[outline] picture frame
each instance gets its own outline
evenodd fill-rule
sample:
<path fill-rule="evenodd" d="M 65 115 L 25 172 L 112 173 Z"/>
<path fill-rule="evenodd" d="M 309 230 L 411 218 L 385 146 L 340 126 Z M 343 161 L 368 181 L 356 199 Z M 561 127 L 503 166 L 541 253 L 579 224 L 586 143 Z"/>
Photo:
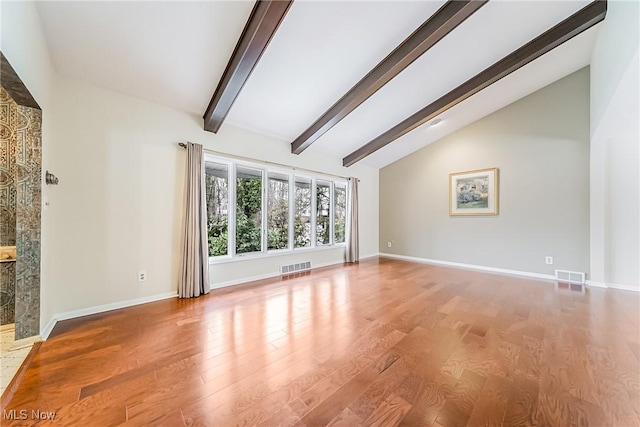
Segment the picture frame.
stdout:
<path fill-rule="evenodd" d="M 499 183 L 499 172 L 498 168 L 482 169 L 452 173 L 449 174 L 449 216 L 465 216 L 498 215 Z"/>

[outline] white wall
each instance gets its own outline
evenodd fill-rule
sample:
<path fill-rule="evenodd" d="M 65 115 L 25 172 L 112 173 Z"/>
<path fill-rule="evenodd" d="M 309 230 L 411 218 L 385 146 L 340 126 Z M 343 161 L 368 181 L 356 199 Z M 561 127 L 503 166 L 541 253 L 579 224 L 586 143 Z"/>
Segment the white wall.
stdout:
<path fill-rule="evenodd" d="M 52 106 L 53 88 L 56 75 L 51 62 L 39 17 L 34 2 L 10 2 L 2 1 L 0 5 L 1 26 L 0 39 L 0 48 L 29 90 L 41 107 Z"/>
<path fill-rule="evenodd" d="M 50 59 L 37 10 L 34 2 L 13 2 L 1 1 L 0 8 L 1 31 L 0 36 L 0 48 L 12 66 L 43 110 L 43 144 L 42 149 L 43 175 L 47 167 L 53 144 L 52 135 L 52 118 L 55 108 L 54 100 L 57 77 Z M 55 251 L 56 243 L 51 238 L 51 230 L 56 226 L 43 214 L 42 221 L 41 248 L 42 252 L 41 275 L 41 312 L 40 319 L 41 329 L 47 324 L 53 315 L 53 304 L 54 284 L 51 280 L 49 259 L 45 254 Z M 45 200 L 48 187 L 43 187 L 43 194 Z"/>
<path fill-rule="evenodd" d="M 60 185 L 48 194 L 50 205 L 45 213 L 51 224 L 51 237 L 56 243 L 56 249 L 45 254 L 51 267 L 49 280 L 54 284 L 53 311 L 59 313 L 175 292 L 180 258 L 180 228 L 186 154 L 176 143 L 186 141 L 202 143 L 207 149 L 336 174 L 356 176 L 361 179 L 361 253 L 365 255 L 377 253 L 378 203 L 378 170 L 361 165 L 346 169 L 341 166 L 341 160 L 309 151 L 300 156 L 290 154 L 290 144 L 224 124 L 218 135 L 202 131 L 202 119 L 179 111 L 72 80 L 60 78 L 54 121 L 54 143 L 47 166 L 60 178 Z M 211 265 L 212 286 L 278 273 L 278 265 L 294 262 L 301 257 L 297 254 Z M 342 262 L 344 250 L 324 250 L 305 254 L 304 259 L 310 259 L 314 265 Z M 137 284 L 136 273 L 141 269 L 148 271 L 148 282 Z"/>
<path fill-rule="evenodd" d="M 555 269 L 589 272 L 589 71 L 586 67 L 535 92 L 417 151 L 380 170 L 380 252 L 412 257 L 552 276 Z M 482 169 L 499 168 L 499 214 L 495 216 L 449 216 L 449 173 Z M 545 264 L 546 255 L 554 258 L 553 266 Z M 392 248 L 387 247 L 387 241 L 392 241 Z"/>
<path fill-rule="evenodd" d="M 620 1 L 609 1 L 607 16 L 595 47 L 591 63 L 591 174 L 590 178 L 591 204 L 590 246 L 591 256 L 592 280 L 604 285 L 640 290 L 640 179 L 639 154 L 640 136 L 639 77 L 640 72 L 638 50 L 640 35 L 640 6 L 638 2 Z"/>

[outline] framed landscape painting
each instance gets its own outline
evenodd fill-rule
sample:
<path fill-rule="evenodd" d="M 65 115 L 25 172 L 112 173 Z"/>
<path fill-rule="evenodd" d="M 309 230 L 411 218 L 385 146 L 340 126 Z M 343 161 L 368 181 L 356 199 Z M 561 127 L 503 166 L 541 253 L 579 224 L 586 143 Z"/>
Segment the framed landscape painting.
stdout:
<path fill-rule="evenodd" d="M 449 174 L 449 214 L 453 216 L 476 215 L 498 215 L 498 168 L 485 169 L 454 173 Z"/>

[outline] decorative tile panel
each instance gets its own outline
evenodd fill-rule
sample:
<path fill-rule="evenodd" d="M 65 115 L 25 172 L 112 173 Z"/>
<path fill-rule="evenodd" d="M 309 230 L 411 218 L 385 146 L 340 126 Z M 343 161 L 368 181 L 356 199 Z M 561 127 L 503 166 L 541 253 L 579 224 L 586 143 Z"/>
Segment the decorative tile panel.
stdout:
<path fill-rule="evenodd" d="M 17 168 L 16 191 L 16 244 L 17 250 L 16 273 L 16 301 L 15 322 L 16 340 L 22 339 L 38 334 L 40 325 L 40 252 L 41 230 L 41 151 L 42 144 L 41 111 L 37 109 L 18 105 L 18 117 L 16 162 Z"/>
<path fill-rule="evenodd" d="M 17 141 L 16 131 L 18 122 L 18 106 L 4 89 L 0 87 L 0 246 L 15 246 L 16 242 L 16 188 L 15 179 L 17 175 L 16 155 Z"/>
<path fill-rule="evenodd" d="M 15 313 L 15 283 L 16 279 L 15 268 L 15 262 L 4 262 L 0 264 L 0 324 L 3 325 L 14 323 Z"/>
<path fill-rule="evenodd" d="M 16 195 L 16 184 L 15 179 L 17 175 L 16 154 L 17 142 L 18 106 L 5 90 L 0 86 L 0 246 L 14 246 L 16 242 L 16 210 L 17 206 Z M 0 325 L 15 323 L 15 262 L 0 263 Z"/>
<path fill-rule="evenodd" d="M 16 104 L 6 91 L 0 87 L 0 246 L 16 246 L 17 254 L 15 262 L 0 264 L 0 319 L 2 324 L 15 323 L 15 337 L 18 340 L 39 334 L 40 294 L 41 163 L 42 134 L 41 129 L 41 110 Z"/>

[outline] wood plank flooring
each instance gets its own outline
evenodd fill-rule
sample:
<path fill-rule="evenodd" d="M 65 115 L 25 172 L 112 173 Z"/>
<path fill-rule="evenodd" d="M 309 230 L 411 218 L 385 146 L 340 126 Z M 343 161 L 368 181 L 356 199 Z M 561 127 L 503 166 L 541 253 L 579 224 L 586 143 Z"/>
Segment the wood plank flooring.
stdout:
<path fill-rule="evenodd" d="M 171 299 L 58 323 L 50 339 L 44 342 L 10 403 L 3 410 L 2 425 L 123 426 L 405 426 L 636 426 L 640 425 L 640 302 L 638 293 L 590 288 L 583 292 L 553 283 L 373 257 L 361 263 L 320 269 L 293 277 L 273 279 L 218 291 L 197 299 L 185 300 Z M 32 410 L 55 413 L 55 420 L 34 420 Z M 20 417 L 26 411 L 26 420 L 9 420 Z"/>

